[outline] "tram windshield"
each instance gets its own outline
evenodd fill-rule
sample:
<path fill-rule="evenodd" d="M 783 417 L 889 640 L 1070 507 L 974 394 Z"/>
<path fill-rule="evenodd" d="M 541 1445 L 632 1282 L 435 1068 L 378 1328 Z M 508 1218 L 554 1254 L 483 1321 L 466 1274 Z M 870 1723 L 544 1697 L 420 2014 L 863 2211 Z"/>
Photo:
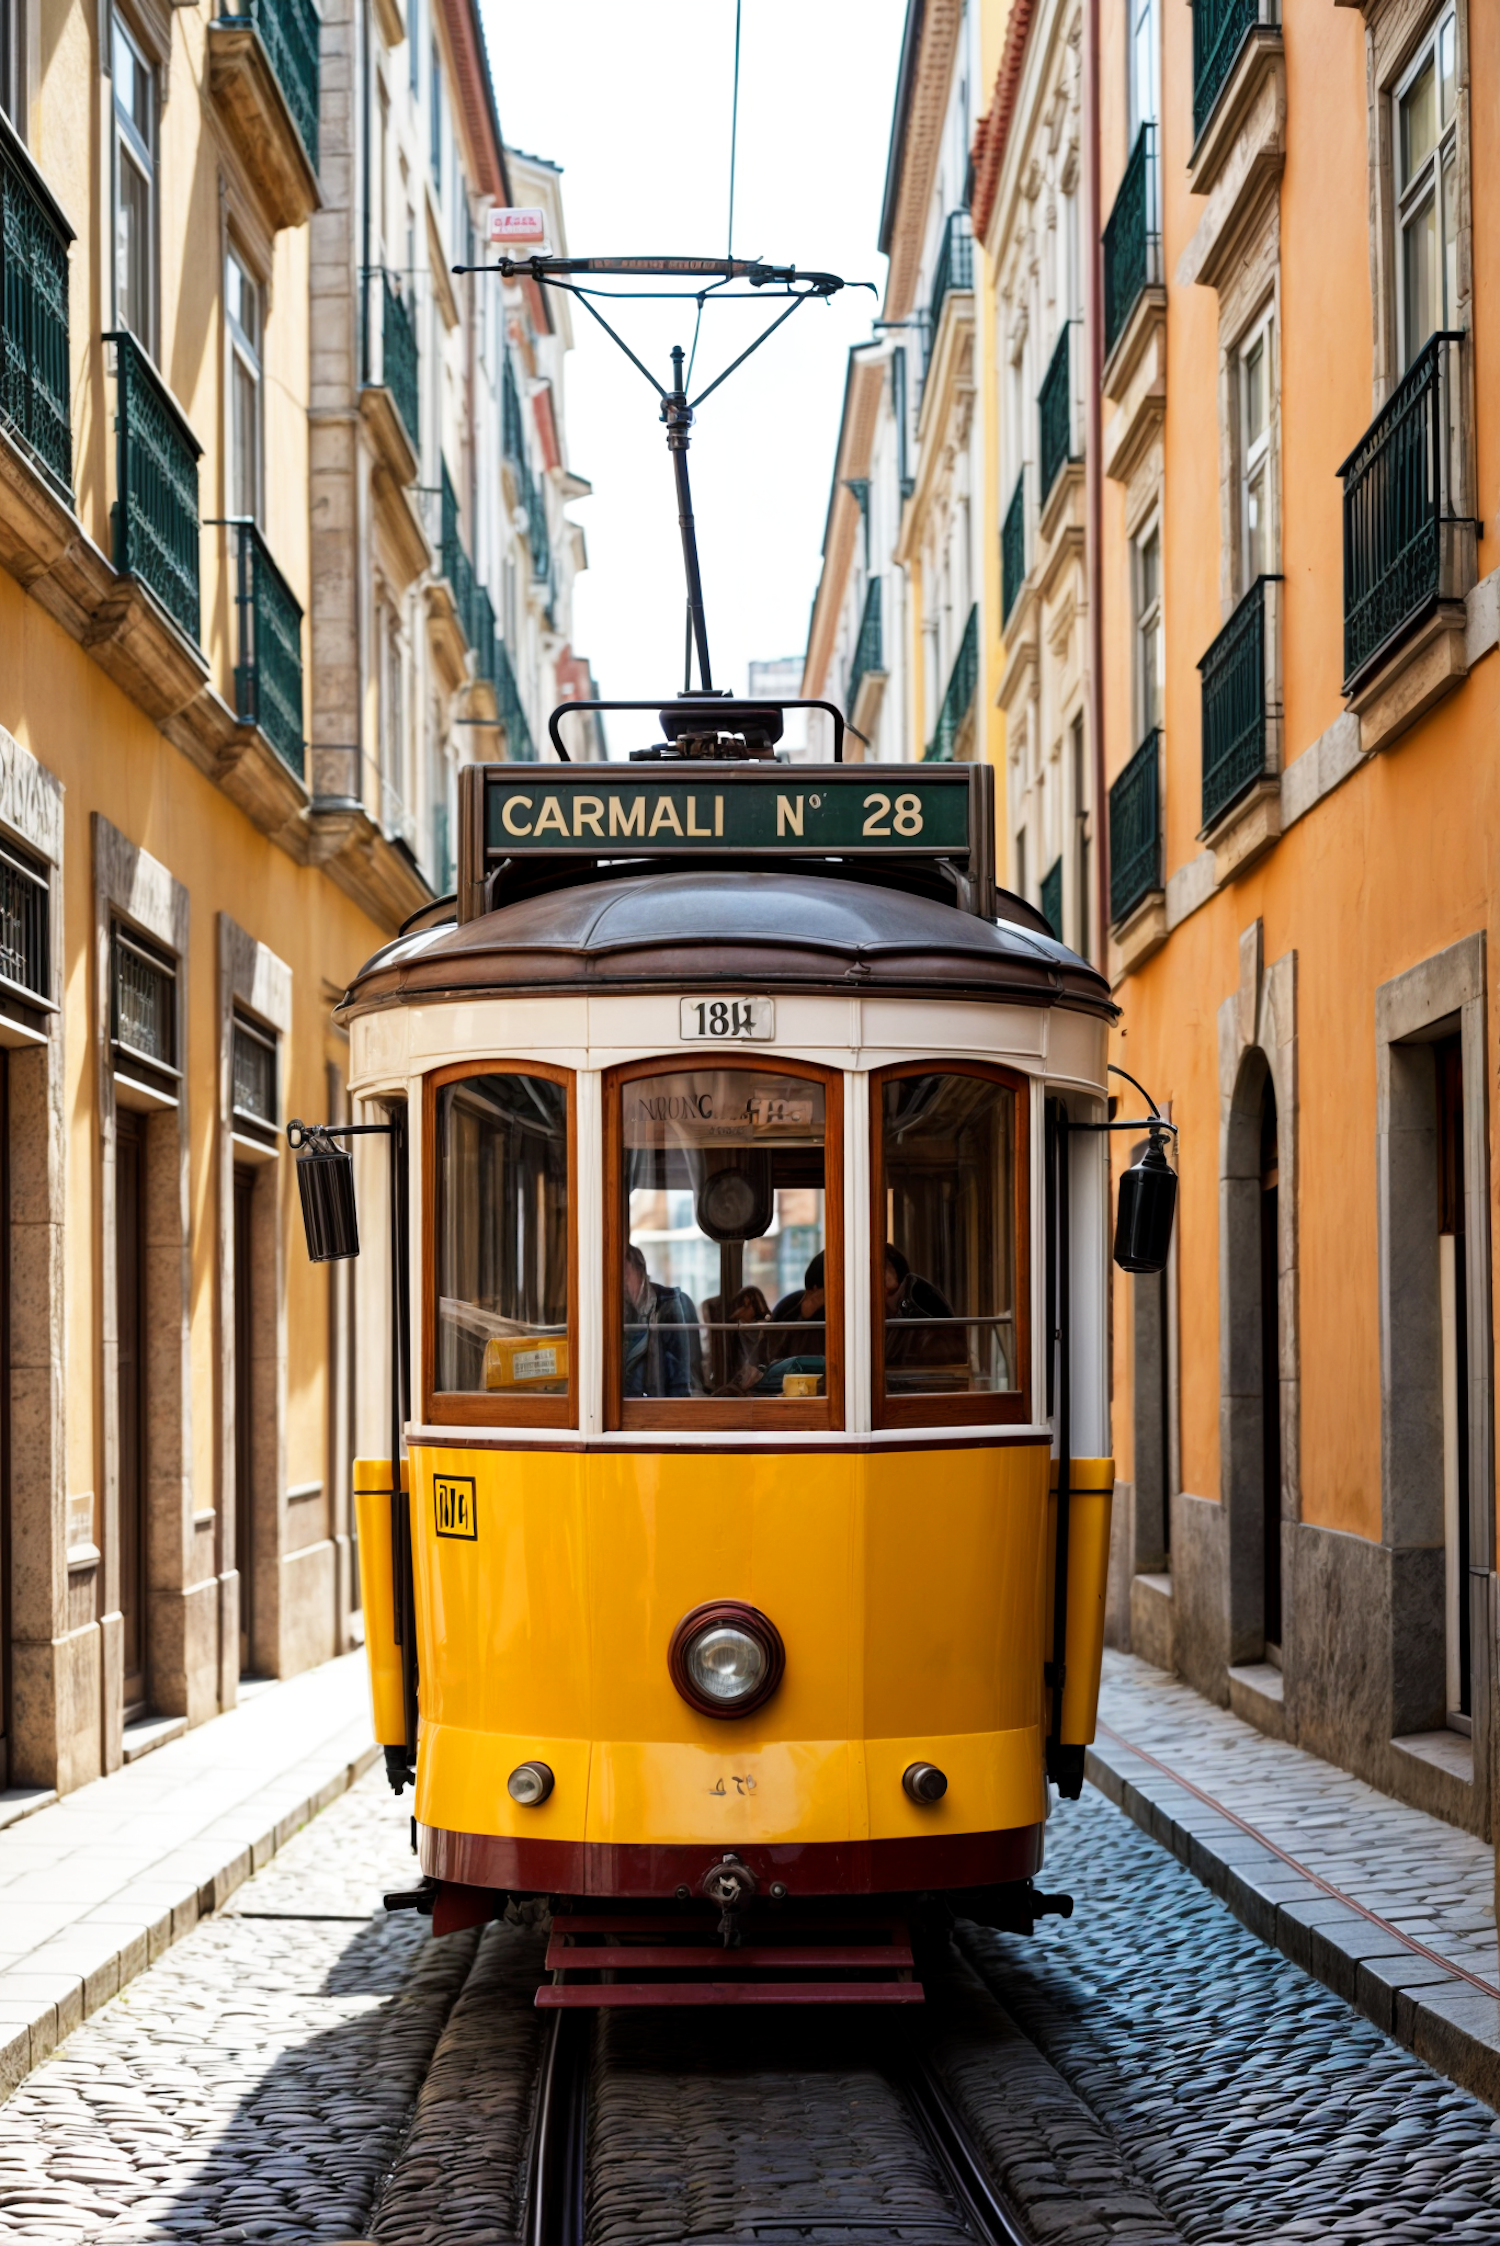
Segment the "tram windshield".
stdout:
<path fill-rule="evenodd" d="M 665 1072 L 626 1080 L 620 1091 L 625 1227 L 622 1273 L 622 1392 L 625 1397 L 812 1397 L 826 1391 L 825 1228 L 825 1088 L 821 1081 L 771 1070 L 714 1068 Z"/>
<path fill-rule="evenodd" d="M 889 1075 L 881 1086 L 883 1210 L 884 1382 L 886 1396 L 1009 1391 L 1021 1384 L 1016 1318 L 1016 1091 L 1009 1085 L 979 1074 L 936 1072 Z"/>
<path fill-rule="evenodd" d="M 563 1084 L 524 1073 L 485 1072 L 440 1085 L 436 1097 L 436 1387 L 442 1391 L 561 1395 L 568 1392 L 568 1101 Z"/>

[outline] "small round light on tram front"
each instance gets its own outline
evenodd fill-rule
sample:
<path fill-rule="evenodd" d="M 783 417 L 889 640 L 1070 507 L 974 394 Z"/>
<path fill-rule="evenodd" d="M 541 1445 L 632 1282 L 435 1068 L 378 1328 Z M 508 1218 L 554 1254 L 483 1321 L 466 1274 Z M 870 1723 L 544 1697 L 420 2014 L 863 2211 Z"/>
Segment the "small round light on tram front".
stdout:
<path fill-rule="evenodd" d="M 507 1782 L 507 1792 L 518 1805 L 529 1808 L 539 1806 L 546 1801 L 554 1789 L 555 1779 L 550 1767 L 541 1761 L 527 1761 L 518 1766 L 511 1774 Z"/>
<path fill-rule="evenodd" d="M 932 1806 L 946 1795 L 948 1782 L 945 1773 L 929 1763 L 915 1762 L 904 1771 L 902 1779 L 903 1789 L 911 1800 L 919 1806 Z"/>
<path fill-rule="evenodd" d="M 763 1705 L 779 1684 L 784 1666 L 784 1647 L 774 1624 L 756 1608 L 739 1601 L 720 1601 L 695 1608 L 682 1618 L 673 1634 L 667 1662 L 673 1683 L 683 1698 L 700 1713 L 722 1717 L 739 1717 Z"/>

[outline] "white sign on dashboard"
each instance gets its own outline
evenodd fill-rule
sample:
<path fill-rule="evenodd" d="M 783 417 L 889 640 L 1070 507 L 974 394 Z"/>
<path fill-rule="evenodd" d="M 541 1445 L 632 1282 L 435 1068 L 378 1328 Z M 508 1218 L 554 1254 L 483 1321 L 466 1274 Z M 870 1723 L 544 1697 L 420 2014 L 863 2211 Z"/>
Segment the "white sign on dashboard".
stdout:
<path fill-rule="evenodd" d="M 706 998 L 684 998 L 680 1002 L 680 1033 L 683 1040 L 725 1043 L 774 1040 L 774 1001 L 768 997 Z"/>

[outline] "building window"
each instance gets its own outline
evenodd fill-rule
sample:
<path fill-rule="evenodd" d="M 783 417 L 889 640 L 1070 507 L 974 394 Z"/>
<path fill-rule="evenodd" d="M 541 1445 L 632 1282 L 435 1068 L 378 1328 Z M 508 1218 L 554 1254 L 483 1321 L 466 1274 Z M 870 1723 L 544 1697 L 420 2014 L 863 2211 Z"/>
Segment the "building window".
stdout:
<path fill-rule="evenodd" d="M 443 171 L 443 94 L 439 52 L 435 40 L 431 48 L 429 93 L 430 97 L 430 166 L 434 183 L 440 198 L 442 193 Z"/>
<path fill-rule="evenodd" d="M 1141 126 L 1157 120 L 1158 33 L 1157 22 L 1157 0 L 1128 0 L 1128 73 L 1129 137 L 1132 147 Z"/>
<path fill-rule="evenodd" d="M 118 16 L 113 21 L 114 202 L 115 206 L 115 325 L 125 328 L 154 355 L 156 302 L 156 158 L 157 102 L 156 73 Z"/>
<path fill-rule="evenodd" d="M 1454 327 L 1457 316 L 1458 155 L 1457 121 L 1456 20 L 1452 7 L 1444 10 L 1395 93 L 1395 157 L 1398 193 L 1399 347 L 1402 370 L 1413 361 L 1433 332 Z"/>
<path fill-rule="evenodd" d="M 117 924 L 111 931 L 110 1030 L 116 1076 L 147 1086 L 158 1098 L 175 1103 L 180 1075 L 177 1045 L 177 970 L 173 958 L 133 932 Z"/>
<path fill-rule="evenodd" d="M 24 992 L 29 999 L 51 1000 L 50 919 L 50 888 L 45 868 L 25 852 L 8 843 L 0 846 L 0 979 Z"/>
<path fill-rule="evenodd" d="M 382 800 L 381 824 L 390 832 L 400 831 L 405 815 L 404 764 L 404 670 L 399 630 L 394 613 L 386 607 L 381 610 L 380 736 Z"/>
<path fill-rule="evenodd" d="M 409 0 L 408 31 L 410 93 L 414 102 L 420 98 L 420 63 L 422 48 L 421 35 L 421 0 Z"/>
<path fill-rule="evenodd" d="M 1240 461 L 1239 491 L 1241 535 L 1242 594 L 1274 568 L 1271 526 L 1271 403 L 1274 381 L 1272 320 L 1268 313 L 1252 332 L 1237 354 Z"/>
<path fill-rule="evenodd" d="M 26 138 L 26 0 L 0 0 L 0 105 L 20 136 Z"/>
<path fill-rule="evenodd" d="M 261 501 L 261 291 L 233 247 L 226 258 L 225 304 L 229 351 L 230 433 L 230 478 L 229 511 L 232 515 L 258 519 Z"/>
<path fill-rule="evenodd" d="M 1135 542 L 1135 567 L 1136 662 L 1138 739 L 1161 725 L 1163 716 L 1164 646 L 1161 587 L 1161 552 L 1159 527 L 1153 526 Z"/>
<path fill-rule="evenodd" d="M 272 1144 L 275 1140 L 278 1117 L 278 1055 L 276 1035 L 236 1010 L 233 1018 L 231 1064 L 233 1117 L 236 1130 Z"/>
<path fill-rule="evenodd" d="M 1072 719 L 1071 743 L 1076 904 L 1075 908 L 1076 934 L 1075 948 L 1081 957 L 1089 957 L 1091 888 L 1091 829 L 1089 807 L 1089 776 L 1086 759 L 1084 718 L 1081 712 Z"/>

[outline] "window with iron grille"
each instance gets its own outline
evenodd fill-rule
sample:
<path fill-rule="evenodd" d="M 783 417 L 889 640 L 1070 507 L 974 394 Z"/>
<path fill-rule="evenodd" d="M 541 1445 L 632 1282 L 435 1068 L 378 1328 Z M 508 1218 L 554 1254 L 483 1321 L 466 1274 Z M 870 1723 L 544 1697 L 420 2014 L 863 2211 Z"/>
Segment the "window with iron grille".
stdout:
<path fill-rule="evenodd" d="M 274 1131 L 277 1123 L 277 1040 L 275 1035 L 236 1010 L 232 1027 L 232 1106 L 236 1120 Z"/>
<path fill-rule="evenodd" d="M 124 1055 L 147 1061 L 159 1069 L 177 1074 L 176 1027 L 176 964 L 134 934 L 117 925 L 112 934 L 111 1033 L 114 1044 Z"/>
<path fill-rule="evenodd" d="M 9 844 L 0 847 L 0 978 L 36 1001 L 51 1002 L 50 924 L 50 890 L 46 870 L 26 853 Z"/>

